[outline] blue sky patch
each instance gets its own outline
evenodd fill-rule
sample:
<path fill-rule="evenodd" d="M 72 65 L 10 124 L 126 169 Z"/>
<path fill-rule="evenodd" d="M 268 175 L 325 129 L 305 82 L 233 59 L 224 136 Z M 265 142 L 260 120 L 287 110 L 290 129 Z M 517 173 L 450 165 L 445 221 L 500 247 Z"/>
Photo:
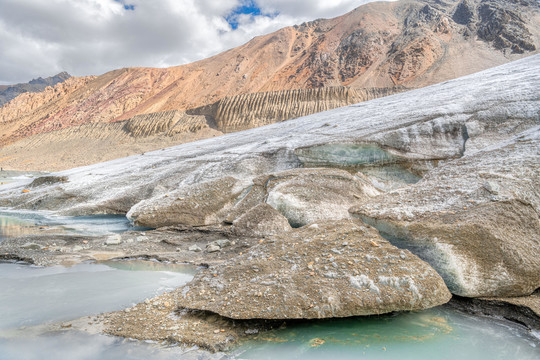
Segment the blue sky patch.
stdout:
<path fill-rule="evenodd" d="M 227 22 L 231 25 L 232 29 L 237 29 L 238 25 L 239 25 L 238 20 L 238 16 L 244 14 L 255 16 L 261 15 L 261 11 L 254 1 L 250 0 L 248 1 L 244 1 L 242 5 L 238 7 L 229 15 L 225 18 Z"/>
<path fill-rule="evenodd" d="M 114 0 L 114 1 L 119 3 L 123 5 L 124 9 L 130 11 L 134 11 L 135 9 L 135 5 L 131 4 L 127 4 L 125 0 Z"/>

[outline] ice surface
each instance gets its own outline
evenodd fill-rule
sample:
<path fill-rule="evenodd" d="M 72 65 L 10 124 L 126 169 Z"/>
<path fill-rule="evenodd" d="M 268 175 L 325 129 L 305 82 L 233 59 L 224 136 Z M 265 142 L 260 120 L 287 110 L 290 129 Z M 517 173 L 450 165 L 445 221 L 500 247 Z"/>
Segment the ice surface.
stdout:
<path fill-rule="evenodd" d="M 526 119 L 529 124 L 540 123 L 538 112 L 540 105 L 540 54 L 448 82 L 276 124 L 177 146 L 161 150 L 61 172 L 53 175 L 68 176 L 68 182 L 49 186 L 42 186 L 22 195 L 23 185 L 5 185 L 0 188 L 0 200 L 4 206 L 47 209 L 73 214 L 108 213 L 124 213 L 141 200 L 161 195 L 182 186 L 232 175 L 249 186 L 256 175 L 298 167 L 303 165 L 294 151 L 298 149 L 335 144 L 360 144 L 381 141 L 389 148 L 394 142 L 402 157 L 417 158 L 420 151 L 423 157 L 436 157 L 439 150 L 441 158 L 449 154 L 446 144 L 442 149 L 432 148 L 429 141 L 406 142 L 395 133 L 411 138 L 411 134 L 420 134 L 436 130 L 439 137 L 451 140 L 448 144 L 462 146 L 461 127 L 468 121 L 477 121 L 476 129 L 489 129 L 490 121 L 499 121 L 501 114 L 510 119 Z M 525 129 L 517 128 L 498 135 L 497 141 L 507 139 Z M 489 136 L 484 136 L 481 145 L 491 145 Z M 398 144 L 410 144 L 412 153 L 407 153 L 407 147 Z M 402 132 L 395 132 L 400 128 L 418 129 Z M 385 137 L 385 133 L 393 135 Z"/>

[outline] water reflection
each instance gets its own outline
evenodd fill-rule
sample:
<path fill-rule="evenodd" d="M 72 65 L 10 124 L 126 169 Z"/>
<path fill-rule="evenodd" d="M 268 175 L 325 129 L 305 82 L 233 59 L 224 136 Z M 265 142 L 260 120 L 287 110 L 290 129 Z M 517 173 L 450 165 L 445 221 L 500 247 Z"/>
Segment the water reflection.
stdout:
<path fill-rule="evenodd" d="M 0 241 L 5 238 L 13 237 L 17 237 L 25 235 L 35 234 L 39 232 L 39 228 L 32 222 L 27 220 L 7 216 L 0 216 Z"/>
<path fill-rule="evenodd" d="M 193 270 L 186 273 L 175 271 L 129 271 L 116 269 L 102 264 L 82 264 L 67 268 L 61 266 L 44 268 L 6 263 L 0 263 L 0 329 L 5 329 L 68 320 L 88 315 L 122 309 L 133 305 L 145 299 L 175 288 L 191 280 Z"/>
<path fill-rule="evenodd" d="M 127 231 L 144 231 L 149 228 L 134 227 L 126 217 L 122 215 L 100 215 L 69 217 L 65 216 L 59 216 L 43 211 L 15 211 L 3 209 L 0 212 L 0 241 L 7 238 L 44 233 L 55 234 L 68 234 L 92 236 L 126 232 Z"/>
<path fill-rule="evenodd" d="M 160 360 L 193 359 L 221 359 L 222 355 L 203 354 L 199 352 L 183 350 L 177 347 L 173 348 L 167 348 L 154 346 L 116 338 L 108 336 L 86 334 L 73 331 L 62 333 L 45 336 L 24 338 L 0 338 L 0 360 L 41 360 L 45 359 L 66 360 L 114 360 L 125 359 L 130 360 L 138 359 L 143 360 L 147 359 Z"/>
<path fill-rule="evenodd" d="M 21 264 L 0 263 L 0 345 L 0 360 L 39 359 L 159 359 L 220 359 L 222 355 L 213 355 L 199 351 L 150 345 L 102 335 L 91 335 L 74 331 L 53 332 L 37 335 L 32 327 L 28 326 L 71 320 L 83 316 L 121 309 L 182 285 L 193 278 L 194 269 L 185 265 L 161 264 L 144 261 L 130 261 L 126 267 L 138 271 L 129 271 L 119 266 L 114 267 L 103 264 L 82 264 L 69 268 L 59 266 L 44 268 Z M 121 261 L 113 264 L 120 265 Z"/>

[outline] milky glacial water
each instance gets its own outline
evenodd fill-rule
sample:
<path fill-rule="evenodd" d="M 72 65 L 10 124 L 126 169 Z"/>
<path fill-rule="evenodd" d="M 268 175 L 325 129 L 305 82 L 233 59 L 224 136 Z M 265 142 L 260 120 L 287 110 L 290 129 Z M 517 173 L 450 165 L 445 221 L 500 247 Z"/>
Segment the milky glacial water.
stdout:
<path fill-rule="evenodd" d="M 72 217 L 66 216 L 59 216 L 54 214 L 41 211 L 31 211 L 0 209 L 0 242 L 5 238 L 44 233 L 53 234 L 67 234 L 93 236 L 120 233 L 131 230 L 143 231 L 149 228 L 134 227 L 128 219 L 122 215 L 103 215 L 81 216 Z"/>
<path fill-rule="evenodd" d="M 20 264 L 0 263 L 0 330 L 68 320 L 88 315 L 122 309 L 133 305 L 149 297 L 153 297 L 167 290 L 171 290 L 191 280 L 194 270 L 180 265 L 176 270 L 174 264 L 168 264 L 169 270 L 159 269 L 155 271 L 151 269 L 151 263 L 142 262 L 142 270 L 136 271 L 119 269 L 105 264 L 82 264 L 67 268 L 59 266 L 43 268 Z M 132 263 L 132 270 L 136 266 Z"/>
<path fill-rule="evenodd" d="M 44 268 L 24 264 L 0 263 L 0 360 L 46 359 L 177 359 L 181 356 L 186 359 L 201 355 L 185 349 L 158 347 L 147 344 L 101 335 L 91 335 L 75 331 L 68 331 L 40 334 L 33 326 L 50 323 L 65 322 L 84 316 L 122 309 L 182 285 L 191 280 L 195 271 L 193 267 L 171 264 L 162 264 L 145 261 L 129 261 L 127 262 L 109 262 L 102 264 L 81 264 L 68 268 L 59 266 Z"/>

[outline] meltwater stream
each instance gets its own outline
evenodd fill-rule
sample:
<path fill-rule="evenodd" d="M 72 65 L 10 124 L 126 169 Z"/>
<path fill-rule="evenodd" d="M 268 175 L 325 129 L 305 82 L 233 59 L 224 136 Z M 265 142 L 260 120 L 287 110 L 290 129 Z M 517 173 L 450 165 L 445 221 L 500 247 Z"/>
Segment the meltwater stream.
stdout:
<path fill-rule="evenodd" d="M 94 236 L 120 233 L 130 230 L 147 230 L 144 228 L 134 227 L 124 215 L 103 215 L 81 216 L 72 217 L 66 216 L 60 216 L 41 211 L 20 210 L 16 211 L 0 208 L 0 241 L 6 238 L 43 233 L 66 234 Z"/>
<path fill-rule="evenodd" d="M 163 264 L 140 261 L 132 261 L 120 263 L 112 262 L 101 264 L 82 264 L 67 268 L 58 266 L 48 268 L 36 267 L 24 264 L 0 263 L 0 359 L 112 359 L 175 359 L 186 352 L 179 349 L 171 349 L 159 348 L 102 335 L 91 335 L 74 331 L 39 334 L 33 326 L 72 320 L 83 316 L 122 309 L 182 285 L 191 279 L 194 273 L 194 268 L 181 265 L 167 264 L 166 269 Z"/>
<path fill-rule="evenodd" d="M 261 334 L 228 355 L 202 353 L 196 350 L 142 343 L 103 335 L 90 335 L 72 330 L 45 333 L 35 332 L 35 326 L 52 323 L 65 322 L 84 316 L 122 309 L 188 282 L 196 272 L 193 267 L 144 261 L 115 262 L 81 264 L 68 268 L 59 266 L 46 268 L 14 263 L 0 263 L 0 360 L 67 359 L 217 359 L 225 358 L 240 359 L 327 359 L 332 357 L 342 359 L 506 359 L 535 360 L 540 358 L 540 341 L 519 325 L 500 320 L 467 315 L 444 306 L 418 313 L 403 313 L 374 317 L 318 321 L 290 324 L 284 329 Z M 61 218 L 42 213 L 4 211 L 0 216 L 0 235 L 7 237 L 48 230 L 87 235 L 120 232 L 131 229 L 128 221 L 120 217 Z"/>

